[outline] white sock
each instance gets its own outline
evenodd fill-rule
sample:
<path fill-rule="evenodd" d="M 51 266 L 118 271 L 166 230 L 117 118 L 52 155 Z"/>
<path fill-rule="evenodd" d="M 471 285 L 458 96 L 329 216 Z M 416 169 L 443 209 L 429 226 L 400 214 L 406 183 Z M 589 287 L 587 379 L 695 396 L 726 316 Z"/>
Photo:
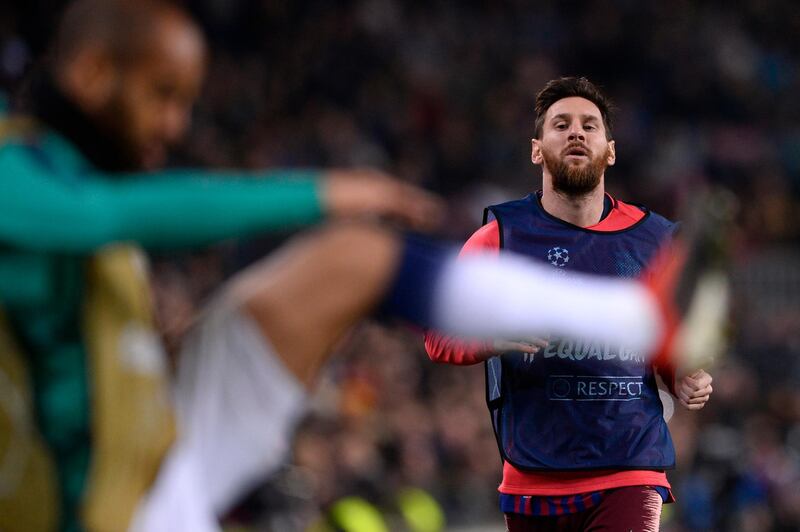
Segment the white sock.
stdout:
<path fill-rule="evenodd" d="M 439 329 L 449 334 L 473 338 L 521 340 L 552 335 L 593 339 L 621 344 L 640 353 L 649 354 L 662 336 L 662 323 L 654 296 L 640 283 L 629 280 L 577 274 L 564 275 L 560 271 L 511 254 L 499 255 L 473 255 L 454 260 L 444 268 L 435 298 L 433 319 Z"/>

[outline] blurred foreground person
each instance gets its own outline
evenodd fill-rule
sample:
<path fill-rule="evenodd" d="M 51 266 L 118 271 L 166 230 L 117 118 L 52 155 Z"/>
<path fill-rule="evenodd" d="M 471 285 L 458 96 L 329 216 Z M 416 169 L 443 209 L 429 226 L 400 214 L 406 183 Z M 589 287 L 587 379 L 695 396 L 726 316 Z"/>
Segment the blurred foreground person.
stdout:
<path fill-rule="evenodd" d="M 551 337 L 546 341 L 520 342 L 466 342 L 429 332 L 425 344 L 432 360 L 457 364 L 473 364 L 486 360 L 488 401 L 503 462 L 500 502 L 510 532 L 537 530 L 658 530 L 662 503 L 673 501 L 665 471 L 675 466 L 675 452 L 665 420 L 655 376 L 659 372 L 672 393 L 690 410 L 702 409 L 712 393 L 711 376 L 701 370 L 676 378 L 675 359 L 655 360 L 630 347 L 629 341 L 603 342 L 590 337 Z M 648 209 L 620 201 L 605 193 L 605 170 L 617 160 L 610 127 L 610 104 L 598 88 L 584 78 L 563 78 L 550 81 L 536 98 L 535 136 L 532 142 L 532 162 L 543 169 L 543 190 L 520 199 L 487 208 L 487 222 L 463 246 L 462 255 L 507 249 L 547 264 L 553 278 L 569 279 L 576 272 L 634 278 L 644 275 L 664 275 L 657 270 L 648 272 L 658 252 L 673 235 L 676 225 Z M 546 310 L 553 302 L 541 301 Z"/>
<path fill-rule="evenodd" d="M 151 0 L 78 0 L 67 10 L 57 35 L 46 77 L 34 87 L 34 113 L 0 121 L 0 267 L 0 375 L 5 398 L 0 425 L 1 464 L 0 527 L 4 530 L 217 530 L 217 518 L 247 489 L 274 470 L 285 457 L 294 424 L 304 410 L 306 389 L 338 339 L 355 323 L 375 311 L 456 334 L 521 338 L 547 333 L 580 334 L 612 340 L 637 330 L 637 348 L 652 349 L 664 336 L 663 306 L 656 294 L 644 285 L 587 278 L 580 290 L 550 279 L 539 267 L 519 258 L 455 260 L 452 252 L 419 237 L 404 236 L 366 221 L 332 224 L 295 239 L 270 258 L 236 276 L 205 311 L 183 343 L 172 388 L 164 352 L 154 322 L 147 268 L 141 248 L 198 246 L 226 238 L 313 224 L 328 216 L 352 218 L 364 215 L 387 217 L 415 229 L 425 229 L 440 216 L 439 203 L 422 191 L 373 171 L 265 172 L 158 171 L 168 147 L 183 135 L 203 75 L 206 49 L 198 28 L 181 9 Z M 565 302 L 542 313 L 537 302 L 557 295 Z M 476 309 L 498 306 L 490 319 Z M 602 302 L 602 319 L 587 320 Z"/>

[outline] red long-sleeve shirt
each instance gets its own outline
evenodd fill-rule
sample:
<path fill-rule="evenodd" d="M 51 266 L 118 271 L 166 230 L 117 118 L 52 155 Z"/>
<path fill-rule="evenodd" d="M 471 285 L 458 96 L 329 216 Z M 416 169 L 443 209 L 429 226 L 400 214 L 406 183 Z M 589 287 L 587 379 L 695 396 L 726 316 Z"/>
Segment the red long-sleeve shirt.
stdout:
<path fill-rule="evenodd" d="M 671 487 L 663 471 L 643 470 L 617 470 L 536 472 L 519 470 L 505 461 L 503 469 L 503 479 L 498 489 L 502 493 L 517 495 L 548 496 L 564 496 L 634 485 L 646 485 Z M 492 342 L 467 341 L 430 331 L 425 334 L 425 346 L 429 356 L 435 362 L 468 365 L 479 363 L 492 354 Z M 612 208 L 607 216 L 597 224 L 586 228 L 598 231 L 615 231 L 629 227 L 639 221 L 644 214 L 639 208 L 612 199 Z M 499 225 L 495 220 L 477 230 L 463 246 L 459 256 L 478 252 L 489 253 L 499 253 L 500 245 Z M 664 366 L 656 369 L 674 394 L 674 368 Z"/>

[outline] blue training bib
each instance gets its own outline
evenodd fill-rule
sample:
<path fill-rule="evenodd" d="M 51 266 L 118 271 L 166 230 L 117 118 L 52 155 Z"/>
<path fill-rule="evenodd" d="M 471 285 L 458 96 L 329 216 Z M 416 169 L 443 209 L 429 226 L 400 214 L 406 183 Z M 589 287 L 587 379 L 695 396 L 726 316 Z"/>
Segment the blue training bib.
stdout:
<path fill-rule="evenodd" d="M 512 353 L 490 359 L 486 363 L 487 400 L 502 458 L 520 470 L 654 469 L 673 468 L 675 461 L 674 448 L 664 419 L 653 367 L 643 355 L 625 347 L 586 339 L 550 338 L 548 346 L 534 355 Z M 497 219 L 500 233 L 500 247 L 551 265 L 554 277 L 577 272 L 629 278 L 639 276 L 659 248 L 673 233 L 676 224 L 642 208 L 643 215 L 639 221 L 617 231 L 597 231 L 578 227 L 553 217 L 544 211 L 536 194 L 525 198 L 489 207 L 486 211 L 485 220 Z"/>

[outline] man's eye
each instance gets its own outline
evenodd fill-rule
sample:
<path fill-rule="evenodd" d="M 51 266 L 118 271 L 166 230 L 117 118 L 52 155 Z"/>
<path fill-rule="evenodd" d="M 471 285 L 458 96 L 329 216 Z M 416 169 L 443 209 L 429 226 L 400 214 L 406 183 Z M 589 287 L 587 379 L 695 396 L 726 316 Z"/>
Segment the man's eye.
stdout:
<path fill-rule="evenodd" d="M 560 130 L 566 129 L 566 127 L 567 127 L 565 123 L 560 123 L 555 125 L 555 129 Z"/>
<path fill-rule="evenodd" d="M 588 124 L 584 126 L 584 129 L 588 131 L 592 131 L 596 130 L 596 126 L 592 125 L 593 124 Z"/>

